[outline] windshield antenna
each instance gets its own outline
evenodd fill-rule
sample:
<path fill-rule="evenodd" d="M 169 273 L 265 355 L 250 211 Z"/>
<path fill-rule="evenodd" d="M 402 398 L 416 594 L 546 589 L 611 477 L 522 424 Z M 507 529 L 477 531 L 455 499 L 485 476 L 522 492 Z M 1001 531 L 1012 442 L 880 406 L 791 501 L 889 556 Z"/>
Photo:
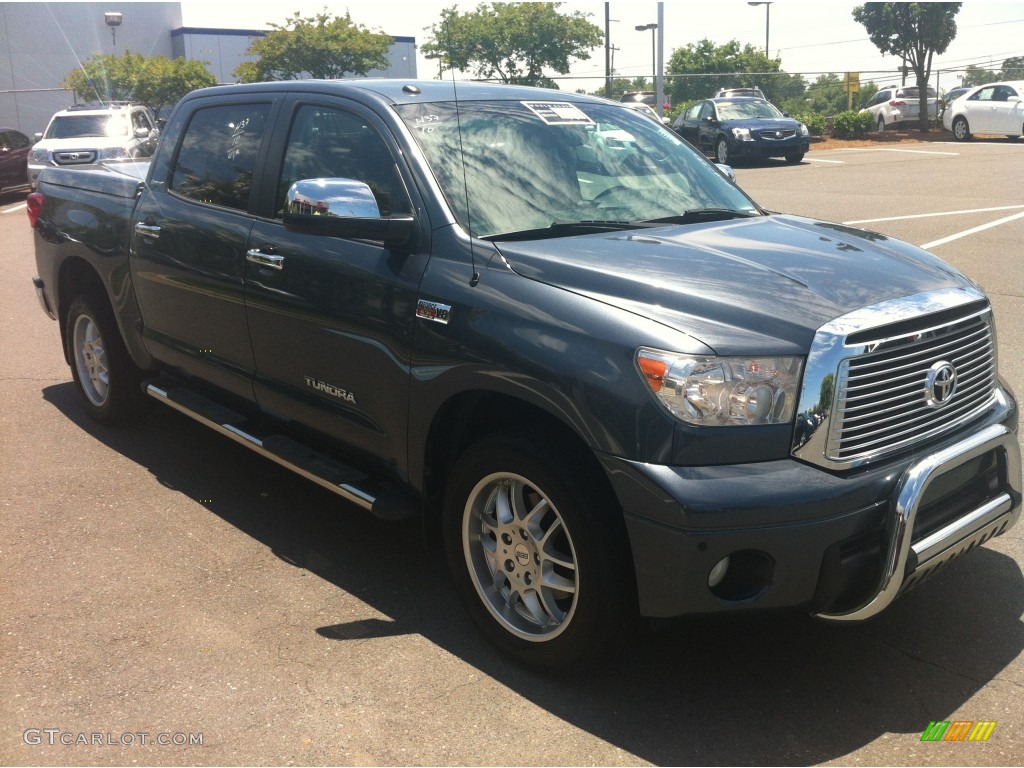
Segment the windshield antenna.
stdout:
<path fill-rule="evenodd" d="M 480 275 L 475 266 L 475 255 L 474 236 L 472 226 L 472 213 L 469 196 L 468 185 L 468 177 L 466 169 L 466 161 L 462 137 L 460 110 L 457 92 L 457 87 L 454 72 L 450 57 L 451 43 L 450 28 L 448 31 L 449 62 L 455 103 L 457 128 L 458 133 L 460 153 L 462 164 L 467 221 L 470 239 L 469 243 L 470 249 L 472 275 L 469 283 L 470 287 L 476 287 L 480 279 Z"/>

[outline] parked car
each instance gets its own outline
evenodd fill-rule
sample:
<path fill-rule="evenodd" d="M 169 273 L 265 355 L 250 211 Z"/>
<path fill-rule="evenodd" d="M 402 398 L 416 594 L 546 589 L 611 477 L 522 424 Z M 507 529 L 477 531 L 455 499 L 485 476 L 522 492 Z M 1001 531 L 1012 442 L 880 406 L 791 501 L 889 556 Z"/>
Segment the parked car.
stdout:
<path fill-rule="evenodd" d="M 31 147 L 31 140 L 24 134 L 14 129 L 8 128 L 0 128 L 0 193 L 28 186 L 28 173 L 27 169 L 28 157 Z"/>
<path fill-rule="evenodd" d="M 874 117 L 874 122 L 879 133 L 906 123 L 917 124 L 920 112 L 920 92 L 918 86 L 889 86 L 878 91 L 860 112 L 870 112 Z M 936 91 L 928 86 L 926 95 L 929 120 L 936 120 L 938 115 L 938 99 Z"/>
<path fill-rule="evenodd" d="M 657 104 L 656 93 L 653 91 L 638 91 L 636 92 L 627 92 L 623 94 L 620 100 L 622 102 L 630 103 L 634 102 L 646 104 L 653 107 Z"/>
<path fill-rule="evenodd" d="M 750 97 L 765 99 L 763 92 L 757 87 L 738 87 L 729 89 L 722 89 L 716 92 L 713 98 L 724 98 L 745 96 Z"/>
<path fill-rule="evenodd" d="M 961 86 L 950 90 L 939 100 L 939 120 L 942 121 L 949 106 L 954 101 L 972 90 L 973 86 Z"/>
<path fill-rule="evenodd" d="M 959 142 L 971 139 L 973 134 L 1019 137 L 1024 136 L 1024 81 L 1007 81 L 988 84 L 975 88 L 949 105 L 943 117 L 943 126 L 952 133 Z"/>
<path fill-rule="evenodd" d="M 747 97 L 709 99 L 697 103 L 681 114 L 673 125 L 673 129 L 694 146 L 713 156 L 718 163 L 725 164 L 746 159 L 762 159 L 782 156 L 788 163 L 799 163 L 809 148 L 809 132 L 805 125 L 791 118 L 763 99 Z"/>
<path fill-rule="evenodd" d="M 89 165 L 106 160 L 147 157 L 153 154 L 159 133 L 155 119 L 148 108 L 139 104 L 110 104 L 106 105 L 75 105 L 53 115 L 46 129 L 29 154 L 28 167 L 31 186 L 35 189 L 40 171 L 45 167 Z"/>
<path fill-rule="evenodd" d="M 644 115 L 660 123 L 667 124 L 669 123 L 669 118 L 660 116 L 657 112 L 651 105 L 641 102 L 626 102 L 625 106 L 634 109 Z"/>

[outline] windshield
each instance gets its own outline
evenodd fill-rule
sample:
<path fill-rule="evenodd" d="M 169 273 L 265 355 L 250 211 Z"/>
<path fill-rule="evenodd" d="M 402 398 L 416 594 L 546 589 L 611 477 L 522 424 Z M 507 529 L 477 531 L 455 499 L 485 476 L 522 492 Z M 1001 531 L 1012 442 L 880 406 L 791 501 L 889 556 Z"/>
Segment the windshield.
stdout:
<path fill-rule="evenodd" d="M 47 131 L 46 138 L 57 139 L 66 138 L 127 136 L 127 122 L 123 119 L 115 119 L 115 115 L 70 115 L 54 117 Z"/>
<path fill-rule="evenodd" d="M 460 225 L 478 237 L 547 228 L 557 223 L 649 221 L 707 209 L 722 209 L 750 214 L 758 211 L 752 201 L 674 133 L 632 109 L 604 103 L 574 103 L 553 101 L 475 101 L 455 103 L 424 103 L 401 105 L 396 109 L 416 137 Z"/>
<path fill-rule="evenodd" d="M 783 117 L 782 113 L 767 101 L 757 101 L 720 102 L 716 104 L 720 120 L 737 120 L 750 119 L 779 118 Z"/>

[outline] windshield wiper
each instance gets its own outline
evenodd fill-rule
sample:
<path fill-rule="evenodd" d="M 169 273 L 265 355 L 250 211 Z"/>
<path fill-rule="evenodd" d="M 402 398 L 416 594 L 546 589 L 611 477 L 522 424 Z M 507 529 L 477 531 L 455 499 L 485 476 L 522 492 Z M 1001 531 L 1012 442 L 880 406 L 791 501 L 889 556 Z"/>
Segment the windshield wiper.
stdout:
<path fill-rule="evenodd" d="M 605 220 L 582 220 L 580 221 L 555 221 L 548 227 L 517 231 L 486 236 L 482 239 L 494 241 L 509 241 L 538 239 L 576 235 L 593 234 L 604 232 L 654 227 L 663 222 L 655 220 L 649 221 Z"/>
<path fill-rule="evenodd" d="M 750 211 L 721 208 L 708 208 L 685 211 L 680 214 L 645 220 L 639 223 L 648 224 L 681 224 L 707 221 L 726 220 L 736 218 L 746 218 L 764 215 L 757 211 Z"/>

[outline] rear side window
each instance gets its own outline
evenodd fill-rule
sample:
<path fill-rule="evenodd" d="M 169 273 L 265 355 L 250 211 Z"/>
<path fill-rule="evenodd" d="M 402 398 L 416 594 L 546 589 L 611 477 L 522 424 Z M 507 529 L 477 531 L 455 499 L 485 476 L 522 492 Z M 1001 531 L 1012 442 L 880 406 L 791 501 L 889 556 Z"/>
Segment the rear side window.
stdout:
<path fill-rule="evenodd" d="M 241 210 L 247 210 L 256 163 L 270 111 L 270 103 L 230 104 L 197 110 L 186 129 L 171 177 L 170 188 L 177 194 L 196 201 Z"/>

